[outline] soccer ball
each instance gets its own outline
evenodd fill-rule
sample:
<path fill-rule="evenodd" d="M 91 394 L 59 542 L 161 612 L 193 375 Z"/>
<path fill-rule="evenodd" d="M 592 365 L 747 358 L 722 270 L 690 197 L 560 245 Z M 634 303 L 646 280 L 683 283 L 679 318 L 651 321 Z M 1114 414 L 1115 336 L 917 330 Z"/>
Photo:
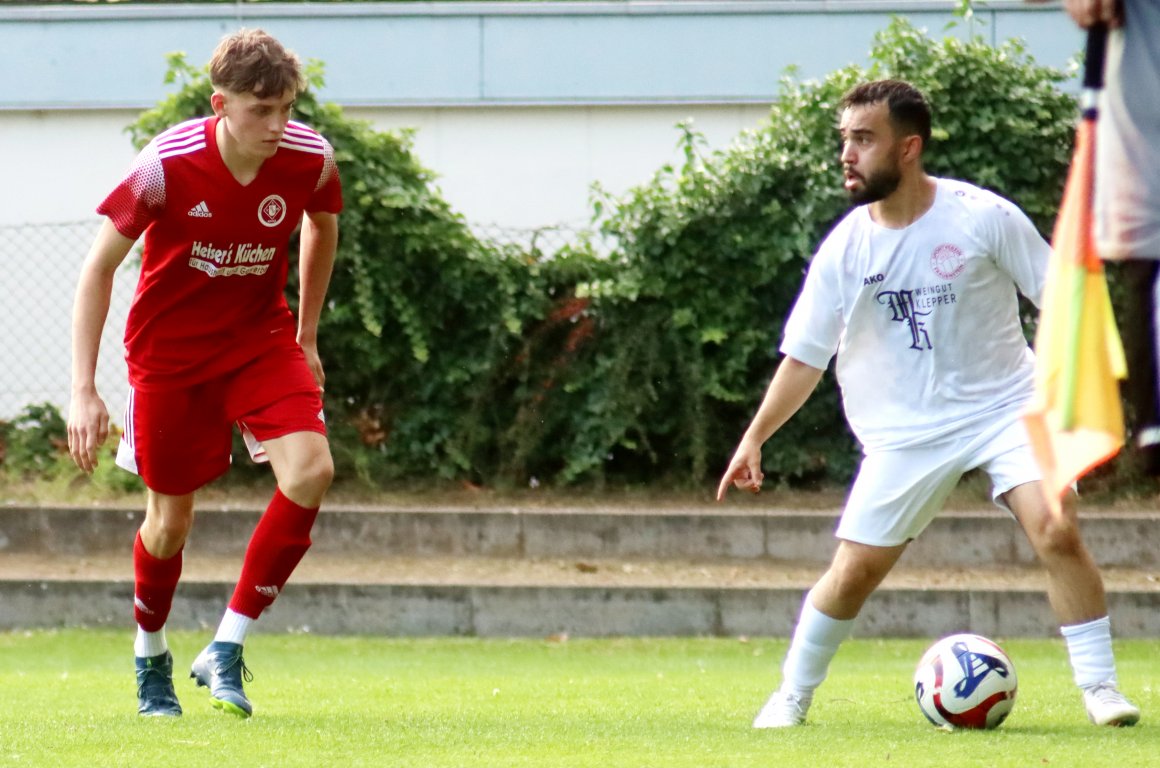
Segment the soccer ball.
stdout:
<path fill-rule="evenodd" d="M 1014 666 L 1004 651 L 993 641 L 975 634 L 955 634 L 939 640 L 928 649 L 919 662 L 914 677 L 915 695 L 919 708 L 929 721 L 937 726 L 949 729 L 960 728 L 983 729 L 995 728 L 1003 722 L 1013 708 L 1017 689 L 1017 679 Z"/>

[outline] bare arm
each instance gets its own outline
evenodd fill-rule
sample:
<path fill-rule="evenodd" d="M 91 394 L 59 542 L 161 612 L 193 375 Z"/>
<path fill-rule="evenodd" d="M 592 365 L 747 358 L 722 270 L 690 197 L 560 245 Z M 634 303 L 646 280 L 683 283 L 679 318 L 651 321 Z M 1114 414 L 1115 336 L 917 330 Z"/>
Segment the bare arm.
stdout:
<path fill-rule="evenodd" d="M 300 294 L 297 339 L 306 356 L 307 362 L 320 388 L 324 385 L 325 377 L 317 347 L 317 330 L 333 268 L 338 240 L 338 215 L 333 213 L 316 212 L 308 213 L 304 219 L 300 239 Z"/>
<path fill-rule="evenodd" d="M 1122 0 L 1063 0 L 1064 8 L 1078 26 L 1086 29 L 1098 23 L 1106 23 L 1111 28 L 1116 28 L 1122 25 L 1124 17 Z M 1046 2 L 1046 0 L 1025 0 L 1033 4 Z"/>
<path fill-rule="evenodd" d="M 106 219 L 96 237 L 82 266 L 75 297 L 72 322 L 72 386 L 67 430 L 70 454 L 77 466 L 86 472 L 92 472 L 97 464 L 97 450 L 108 436 L 109 419 L 107 409 L 96 388 L 95 375 L 102 332 L 109 310 L 114 274 L 129 252 L 134 242 L 119 233 L 110 220 Z"/>
<path fill-rule="evenodd" d="M 785 357 L 779 366 L 767 390 L 762 403 L 740 442 L 728 468 L 722 478 L 717 491 L 717 501 L 723 500 L 731 483 L 738 488 L 756 493 L 760 490 L 763 477 L 761 469 L 761 447 L 804 404 L 819 382 L 824 372 L 791 357 Z"/>

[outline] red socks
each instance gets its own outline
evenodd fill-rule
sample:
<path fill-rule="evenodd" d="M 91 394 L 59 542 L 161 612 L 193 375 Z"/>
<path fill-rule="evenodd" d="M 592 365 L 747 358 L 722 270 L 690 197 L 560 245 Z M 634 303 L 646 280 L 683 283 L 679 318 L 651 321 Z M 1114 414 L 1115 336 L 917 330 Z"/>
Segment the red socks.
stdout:
<path fill-rule="evenodd" d="M 274 601 L 311 544 L 310 533 L 319 510 L 302 507 L 290 500 L 278 488 L 255 529 L 245 555 L 241 575 L 228 608 L 254 619 Z"/>
<path fill-rule="evenodd" d="M 182 569 L 182 551 L 165 560 L 158 559 L 149 554 L 145 548 L 138 531 L 134 546 L 133 557 L 135 585 L 134 615 L 138 625 L 147 632 L 156 632 L 163 628 L 171 609 L 173 598 Z"/>

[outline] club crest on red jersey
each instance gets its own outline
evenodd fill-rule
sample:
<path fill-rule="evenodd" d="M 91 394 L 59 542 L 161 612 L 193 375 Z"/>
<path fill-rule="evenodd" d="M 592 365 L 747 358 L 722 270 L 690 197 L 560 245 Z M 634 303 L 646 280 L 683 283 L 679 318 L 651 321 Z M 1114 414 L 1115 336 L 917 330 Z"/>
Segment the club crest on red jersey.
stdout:
<path fill-rule="evenodd" d="M 258 216 L 259 220 L 264 226 L 271 227 L 275 227 L 282 223 L 287 213 L 287 206 L 283 198 L 275 193 L 266 197 L 259 206 L 258 211 Z"/>

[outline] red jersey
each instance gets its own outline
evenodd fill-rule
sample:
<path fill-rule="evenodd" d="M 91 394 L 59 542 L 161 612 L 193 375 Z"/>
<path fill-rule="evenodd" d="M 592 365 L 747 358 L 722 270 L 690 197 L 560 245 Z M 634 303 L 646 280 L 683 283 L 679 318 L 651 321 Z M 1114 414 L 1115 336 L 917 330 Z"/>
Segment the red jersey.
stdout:
<path fill-rule="evenodd" d="M 269 348 L 272 334 L 296 334 L 296 322 L 284 296 L 289 242 L 305 211 L 338 213 L 342 207 L 341 187 L 332 147 L 321 135 L 303 124 L 290 121 L 275 154 L 264 161 L 255 180 L 242 187 L 223 162 L 215 139 L 218 117 L 187 121 L 160 134 L 139 154 L 126 177 L 98 207 L 122 235 L 134 239 L 145 233 L 140 276 L 126 326 L 125 343 L 130 382 L 137 389 L 184 387 L 233 371 Z"/>

